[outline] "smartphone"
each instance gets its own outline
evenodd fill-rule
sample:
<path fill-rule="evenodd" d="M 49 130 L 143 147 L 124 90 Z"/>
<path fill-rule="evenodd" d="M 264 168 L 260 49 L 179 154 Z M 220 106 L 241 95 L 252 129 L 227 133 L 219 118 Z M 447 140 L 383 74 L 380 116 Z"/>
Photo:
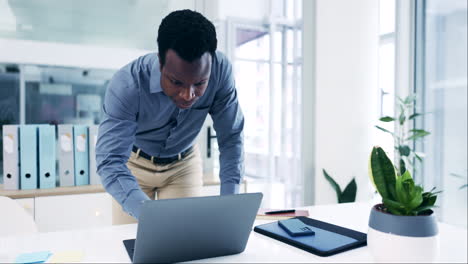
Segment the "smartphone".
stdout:
<path fill-rule="evenodd" d="M 282 220 L 278 221 L 278 225 L 286 231 L 289 235 L 294 236 L 299 236 L 314 235 L 315 233 L 312 229 L 312 227 L 295 218 L 291 218 L 293 219 Z"/>

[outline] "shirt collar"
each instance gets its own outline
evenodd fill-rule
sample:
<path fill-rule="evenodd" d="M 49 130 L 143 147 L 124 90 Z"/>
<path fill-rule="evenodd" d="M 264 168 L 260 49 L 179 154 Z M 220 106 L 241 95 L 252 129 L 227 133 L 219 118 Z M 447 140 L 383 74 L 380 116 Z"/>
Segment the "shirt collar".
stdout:
<path fill-rule="evenodd" d="M 151 66 L 150 75 L 150 91 L 151 93 L 155 93 L 162 92 L 163 91 L 160 84 L 161 73 L 160 72 L 159 61 L 157 56 L 156 54 L 156 58 Z"/>

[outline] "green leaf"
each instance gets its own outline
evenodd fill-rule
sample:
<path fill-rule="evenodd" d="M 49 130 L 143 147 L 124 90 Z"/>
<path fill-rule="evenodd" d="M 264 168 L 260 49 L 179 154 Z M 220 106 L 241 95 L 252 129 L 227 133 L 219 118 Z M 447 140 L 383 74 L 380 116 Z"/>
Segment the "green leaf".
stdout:
<path fill-rule="evenodd" d="M 403 204 L 407 202 L 408 198 L 408 195 L 405 191 L 403 187 L 403 181 L 402 176 L 397 176 L 396 183 L 395 182 L 396 197 L 396 201 L 397 201 Z"/>
<path fill-rule="evenodd" d="M 416 99 L 416 95 L 410 95 L 406 97 L 404 101 L 404 104 L 412 104 Z"/>
<path fill-rule="evenodd" d="M 450 175 L 458 178 L 465 178 L 465 177 L 459 174 L 455 173 L 450 173 Z"/>
<path fill-rule="evenodd" d="M 420 186 L 415 186 L 413 190 L 412 197 L 413 198 L 406 206 L 407 209 L 411 211 L 412 211 L 416 208 L 422 204 L 423 200 L 422 194 L 423 190 Z"/>
<path fill-rule="evenodd" d="M 424 137 L 430 134 L 430 132 L 424 130 L 414 129 L 410 131 L 414 132 L 412 133 L 414 134 L 406 139 L 407 140 L 413 140 Z"/>
<path fill-rule="evenodd" d="M 394 201 L 390 199 L 383 199 L 383 203 L 390 213 L 397 215 L 404 215 L 404 210 L 405 210 L 404 206 L 400 203 L 396 201 Z"/>
<path fill-rule="evenodd" d="M 465 188 L 467 188 L 468 186 L 468 184 L 466 184 L 462 185 L 459 189 L 459 190 Z"/>
<path fill-rule="evenodd" d="M 423 200 L 420 206 L 421 207 L 429 207 L 429 208 L 433 207 L 436 201 L 437 197 L 434 193 L 428 192 L 426 192 L 422 194 L 422 196 Z"/>
<path fill-rule="evenodd" d="M 410 172 L 409 171 L 405 171 L 405 173 L 403 173 L 401 177 L 403 181 L 410 180 L 412 180 L 412 177 Z"/>
<path fill-rule="evenodd" d="M 411 151 L 412 150 L 408 147 L 410 146 L 404 145 L 401 146 L 400 145 L 398 149 L 400 154 L 400 155 L 405 156 L 409 156 L 409 155 Z"/>
<path fill-rule="evenodd" d="M 354 177 L 349 184 L 346 187 L 342 193 L 342 194 L 339 200 L 340 200 L 339 203 L 342 203 L 355 202 L 357 190 L 357 185 Z"/>
<path fill-rule="evenodd" d="M 396 184 L 396 192 L 397 200 L 404 208 L 404 215 L 417 215 L 415 209 L 419 207 L 423 204 L 424 198 L 427 198 L 427 194 L 423 195 L 423 188 L 419 186 L 416 186 L 413 180 L 409 171 L 407 171 L 401 176 L 397 177 Z"/>
<path fill-rule="evenodd" d="M 429 210 L 435 206 L 426 206 L 424 207 L 419 207 L 414 210 L 415 213 L 416 211 L 416 215 L 426 214 L 424 213 L 429 212 L 431 212 L 427 214 L 431 214 L 432 212 L 432 210 Z"/>
<path fill-rule="evenodd" d="M 404 111 L 402 111 L 399 117 L 399 121 L 400 125 L 403 125 L 406 119 L 406 117 Z"/>
<path fill-rule="evenodd" d="M 429 206 L 434 206 L 435 203 L 437 199 L 437 196 L 436 195 L 432 195 L 430 196 L 429 196 L 425 199 L 424 204 L 424 205 Z"/>
<path fill-rule="evenodd" d="M 395 120 L 395 118 L 388 116 L 383 116 L 385 117 L 381 117 L 379 120 L 383 122 L 391 122 Z"/>
<path fill-rule="evenodd" d="M 429 132 L 423 129 L 412 129 L 409 131 L 416 133 L 429 133 Z"/>
<path fill-rule="evenodd" d="M 400 159 L 400 175 L 402 175 L 407 171 L 405 161 L 402 159 Z"/>
<path fill-rule="evenodd" d="M 408 119 L 411 120 L 419 116 L 424 115 L 419 113 L 415 113 L 411 115 L 410 116 Z"/>
<path fill-rule="evenodd" d="M 413 197 L 417 194 L 414 192 L 414 182 L 411 176 L 409 171 L 404 172 L 402 176 L 398 176 L 396 180 L 396 193 L 397 201 L 404 205 L 406 209 L 408 209 L 410 202 L 415 198 Z M 421 189 L 421 193 L 418 195 L 421 195 L 422 191 Z M 421 196 L 421 200 L 422 202 L 422 198 Z"/>
<path fill-rule="evenodd" d="M 327 173 L 325 169 L 323 169 L 323 172 L 324 176 L 334 189 L 336 193 L 338 201 L 339 203 L 342 193 L 341 189 L 340 187 L 332 177 Z"/>
<path fill-rule="evenodd" d="M 394 167 L 391 161 L 387 156 L 384 150 L 380 147 L 374 147 L 371 153 L 369 164 L 369 175 L 376 188 L 382 197 L 386 199 L 394 199 L 395 195 L 395 190 L 396 172 Z"/>
<path fill-rule="evenodd" d="M 394 133 L 386 129 L 376 125 L 375 127 L 387 133 L 391 133 L 389 134 L 394 135 Z"/>
<path fill-rule="evenodd" d="M 422 157 L 420 156 L 415 152 L 414 153 L 415 157 L 421 162 L 422 162 Z"/>
<path fill-rule="evenodd" d="M 397 96 L 396 97 L 399 103 L 404 104 L 405 104 L 405 102 L 401 97 Z"/>

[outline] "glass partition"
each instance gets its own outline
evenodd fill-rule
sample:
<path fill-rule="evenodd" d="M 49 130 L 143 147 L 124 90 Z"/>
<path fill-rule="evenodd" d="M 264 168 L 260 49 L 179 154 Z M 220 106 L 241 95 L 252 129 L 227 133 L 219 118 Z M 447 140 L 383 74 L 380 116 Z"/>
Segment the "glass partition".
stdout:
<path fill-rule="evenodd" d="M 91 125 L 100 123 L 102 116 L 102 105 L 106 87 L 115 71 L 102 69 L 88 69 L 33 65 L 14 65 L 0 64 L 0 136 L 2 126 L 8 124 L 80 124 Z M 0 151 L 0 176 L 3 174 L 3 151 Z M 2 137 L 0 137 L 0 149 L 3 150 Z M 0 182 L 3 182 L 2 176 Z"/>
<path fill-rule="evenodd" d="M 466 227 L 467 223 L 467 151 L 468 147 L 467 140 L 467 69 L 467 1 L 445 1 L 429 0 L 427 1 L 418 1 L 417 11 L 418 11 L 417 29 L 419 33 L 416 44 L 416 53 L 420 63 L 416 63 L 416 85 L 418 97 L 423 102 L 420 106 L 425 113 L 423 123 L 418 125 L 431 133 L 426 140 L 417 144 L 418 150 L 426 154 L 422 168 L 417 170 L 419 178 L 429 190 L 434 186 L 443 191 L 438 200 L 438 216 L 445 222 Z"/>
<path fill-rule="evenodd" d="M 70 123 L 73 124 L 99 124 L 101 117 L 101 108 L 106 86 L 111 78 L 114 71 L 107 70 L 89 69 L 66 68 L 45 66 L 24 66 L 25 96 L 25 119 L 27 124 L 45 123 L 54 124 Z"/>
<path fill-rule="evenodd" d="M 3 150 L 3 146 L 2 125 L 11 124 L 19 124 L 19 90 L 20 86 L 19 81 L 19 70 L 17 66 L 13 65 L 0 65 L 0 148 Z M 0 152 L 0 176 L 3 175 L 3 151 Z M 0 183 L 2 182 L 2 178 L 0 178 Z"/>

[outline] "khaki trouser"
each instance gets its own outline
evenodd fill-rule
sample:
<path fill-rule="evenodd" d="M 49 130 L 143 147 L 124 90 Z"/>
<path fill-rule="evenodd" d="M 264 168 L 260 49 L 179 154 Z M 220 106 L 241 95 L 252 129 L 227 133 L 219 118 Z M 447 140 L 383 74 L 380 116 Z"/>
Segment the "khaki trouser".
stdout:
<path fill-rule="evenodd" d="M 128 168 L 135 177 L 141 188 L 148 196 L 151 199 L 165 199 L 200 196 L 203 182 L 202 163 L 200 152 L 195 144 L 192 152 L 187 155 L 184 159 L 165 165 L 161 165 L 155 164 L 145 158 L 137 156 L 133 151 L 127 163 Z M 137 223 L 136 219 L 132 217 L 122 210 L 121 205 L 113 199 L 112 211 L 114 225 L 122 224 Z"/>

